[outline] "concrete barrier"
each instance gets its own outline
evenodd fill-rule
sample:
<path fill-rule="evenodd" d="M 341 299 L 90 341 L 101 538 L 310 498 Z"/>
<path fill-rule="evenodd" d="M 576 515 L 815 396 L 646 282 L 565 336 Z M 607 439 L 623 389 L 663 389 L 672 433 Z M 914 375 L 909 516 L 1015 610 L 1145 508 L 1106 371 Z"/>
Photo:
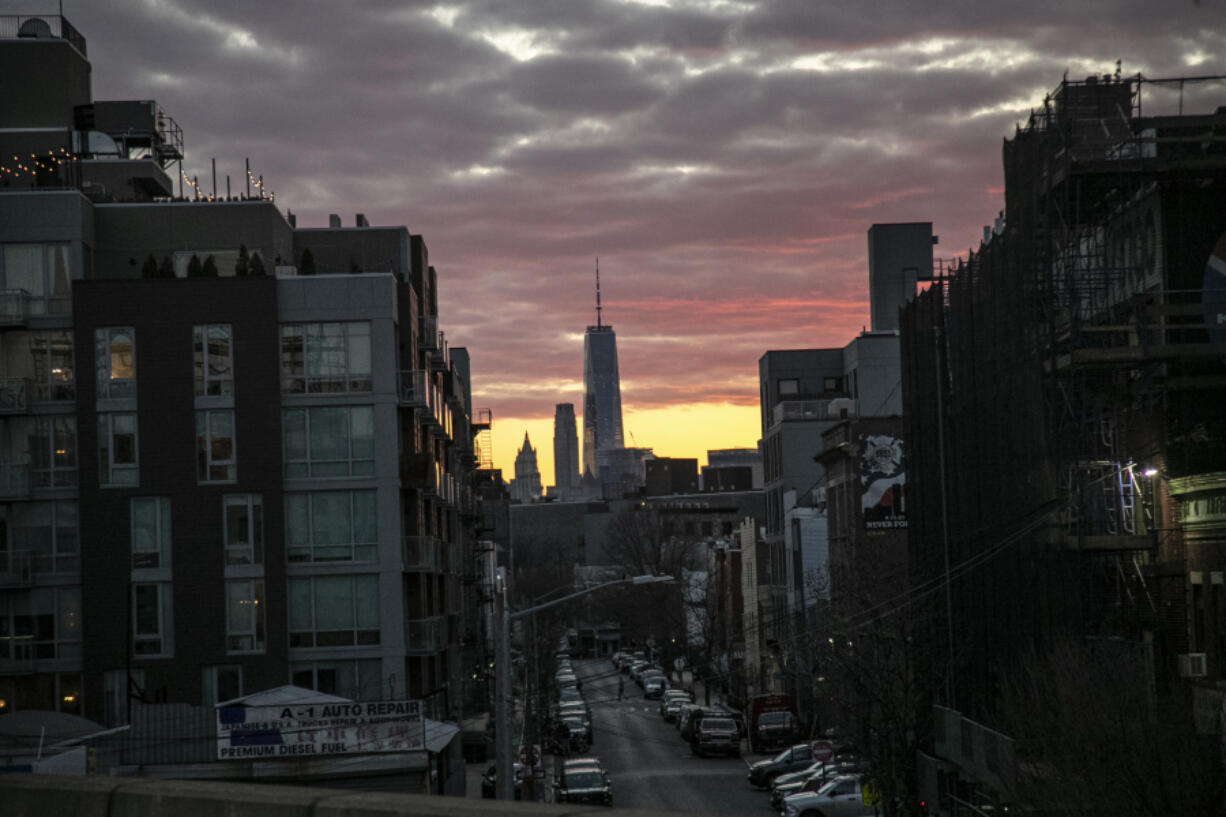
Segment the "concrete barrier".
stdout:
<path fill-rule="evenodd" d="M 588 817 L 610 814 L 610 809 L 598 806 L 558 805 L 374 792 L 364 793 L 324 788 L 204 781 L 182 781 L 96 776 L 75 777 L 71 776 L 0 773 L 0 813 L 7 817 L 406 817 L 491 817 L 495 815 L 569 815 Z M 617 817 L 677 817 L 678 812 L 618 808 Z"/>

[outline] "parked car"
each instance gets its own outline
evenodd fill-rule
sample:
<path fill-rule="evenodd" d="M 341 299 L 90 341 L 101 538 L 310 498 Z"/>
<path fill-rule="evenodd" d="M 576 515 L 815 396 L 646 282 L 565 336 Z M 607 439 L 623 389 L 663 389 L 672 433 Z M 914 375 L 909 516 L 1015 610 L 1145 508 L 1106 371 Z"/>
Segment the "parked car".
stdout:
<path fill-rule="evenodd" d="M 701 719 L 695 731 L 695 737 L 691 744 L 692 754 L 700 756 L 714 753 L 740 756 L 739 729 L 733 719 L 714 715 L 707 715 Z"/>
<path fill-rule="evenodd" d="M 872 797 L 865 794 L 866 780 L 860 774 L 835 777 L 815 792 L 805 792 L 791 795 L 783 799 L 782 817 L 870 817 L 878 812 L 879 808 Z"/>
<path fill-rule="evenodd" d="M 864 766 L 856 760 L 845 757 L 841 760 L 836 758 L 826 762 L 816 762 L 800 772 L 786 774 L 776 777 L 770 788 L 770 801 L 773 811 L 780 811 L 783 806 L 783 799 L 792 794 L 808 791 L 816 791 L 834 778 L 845 775 L 864 772 Z"/>
<path fill-rule="evenodd" d="M 773 758 L 756 762 L 749 767 L 748 780 L 751 785 L 761 788 L 767 788 L 777 776 L 802 769 L 811 764 L 813 760 L 812 747 L 810 743 L 801 743 L 785 749 Z"/>
<path fill-rule="evenodd" d="M 644 698 L 662 698 L 665 690 L 667 689 L 667 681 L 665 677 L 662 673 L 652 673 L 644 676 L 642 685 Z"/>
<path fill-rule="evenodd" d="M 586 758 L 581 762 L 569 762 L 564 765 L 561 773 L 554 783 L 555 801 L 559 803 L 586 803 L 612 806 L 612 793 L 611 784 L 606 773 L 597 761 Z"/>
<path fill-rule="evenodd" d="M 560 719 L 576 718 L 580 719 L 585 728 L 585 738 L 588 744 L 593 743 L 594 739 L 590 709 L 586 705 L 578 704 L 569 704 L 558 708 L 558 715 Z"/>
<path fill-rule="evenodd" d="M 661 716 L 666 722 L 671 722 L 675 721 L 683 706 L 693 702 L 688 693 L 680 690 L 665 690 L 659 708 Z"/>

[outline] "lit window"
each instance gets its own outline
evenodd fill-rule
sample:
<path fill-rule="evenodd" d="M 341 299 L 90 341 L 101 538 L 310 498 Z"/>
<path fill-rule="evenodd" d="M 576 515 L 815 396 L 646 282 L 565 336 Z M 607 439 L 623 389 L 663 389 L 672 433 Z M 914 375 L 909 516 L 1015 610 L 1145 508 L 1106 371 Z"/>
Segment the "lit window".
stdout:
<path fill-rule="evenodd" d="M 265 647 L 265 620 L 264 583 L 262 579 L 226 580 L 226 608 L 227 652 L 231 653 L 246 652 L 262 652 Z"/>
<path fill-rule="evenodd" d="M 233 394 L 233 351 L 231 325 L 203 325 L 193 327 L 193 346 L 195 395 L 200 396 L 228 396 Z"/>
<path fill-rule="evenodd" d="M 32 589 L 27 592 L 0 595 L 0 644 L 0 660 L 28 661 L 46 659 L 79 659 L 81 654 L 81 604 L 79 587 L 42 587 Z"/>
<path fill-rule="evenodd" d="M 196 416 L 197 450 L 197 477 L 199 482 L 231 482 L 236 480 L 236 468 L 234 430 L 234 414 L 232 410 L 215 410 L 211 411 L 197 411 Z"/>
<path fill-rule="evenodd" d="M 62 487 L 73 487 L 77 485 L 76 440 L 76 418 L 69 415 L 50 415 L 30 418 L 17 418 L 14 424 L 19 433 L 24 430 L 27 436 L 29 454 L 33 470 L 34 486 L 47 488 Z"/>
<path fill-rule="evenodd" d="M 99 469 L 99 481 L 101 485 L 120 486 L 131 486 L 139 484 L 139 471 L 137 451 L 137 420 L 135 414 L 106 413 L 98 415 Z"/>
<path fill-rule="evenodd" d="M 108 327 L 95 329 L 95 361 L 98 399 L 109 399 L 132 398 L 136 396 L 135 337 L 134 329 L 130 327 Z"/>

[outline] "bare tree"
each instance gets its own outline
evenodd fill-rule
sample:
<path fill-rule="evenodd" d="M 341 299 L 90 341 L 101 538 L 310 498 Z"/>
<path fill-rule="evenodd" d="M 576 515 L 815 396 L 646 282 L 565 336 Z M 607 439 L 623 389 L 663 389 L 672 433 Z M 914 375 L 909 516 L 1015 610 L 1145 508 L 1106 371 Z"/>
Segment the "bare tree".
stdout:
<path fill-rule="evenodd" d="M 1002 684 L 1001 718 L 1006 732 L 1016 740 L 1018 800 L 1038 810 L 1071 815 L 1169 815 L 1218 817 L 1226 812 L 1226 784 L 1217 737 L 1196 734 L 1187 688 L 1163 687 L 1155 682 L 1149 645 L 1117 639 L 1080 640 L 1065 637 L 1044 652 L 1031 651 Z"/>

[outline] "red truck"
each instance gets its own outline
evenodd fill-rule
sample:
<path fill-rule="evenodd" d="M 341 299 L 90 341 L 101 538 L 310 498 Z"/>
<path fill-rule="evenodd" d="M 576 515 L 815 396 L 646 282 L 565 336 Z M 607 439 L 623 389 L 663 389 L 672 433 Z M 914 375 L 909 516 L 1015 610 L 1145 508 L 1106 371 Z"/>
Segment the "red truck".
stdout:
<path fill-rule="evenodd" d="M 752 753 L 759 753 L 788 747 L 800 739 L 800 733 L 794 697 L 788 695 L 764 694 L 755 696 L 749 700 L 747 725 Z"/>

